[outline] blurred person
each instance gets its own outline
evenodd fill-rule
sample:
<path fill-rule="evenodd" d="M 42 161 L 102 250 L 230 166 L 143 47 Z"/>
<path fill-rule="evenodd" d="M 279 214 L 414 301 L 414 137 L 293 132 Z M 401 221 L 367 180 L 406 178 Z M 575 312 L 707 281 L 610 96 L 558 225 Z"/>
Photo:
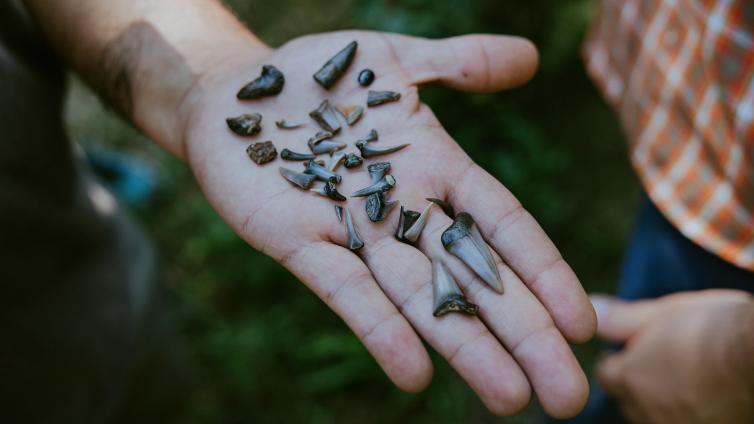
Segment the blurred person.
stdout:
<path fill-rule="evenodd" d="M 754 284 L 754 3 L 742 0 L 708 1 L 676 0 L 603 0 L 585 43 L 586 67 L 620 118 L 630 145 L 630 158 L 645 191 L 623 265 L 617 299 L 600 296 L 593 298 L 598 315 L 598 334 L 625 347 L 600 361 L 597 374 L 602 387 L 593 384 L 588 409 L 573 422 L 614 423 L 754 423 L 754 303 L 750 294 Z"/>
<path fill-rule="evenodd" d="M 415 392 L 428 386 L 434 369 L 421 337 L 453 366 L 494 414 L 509 415 L 524 409 L 534 391 L 545 411 L 558 419 L 573 416 L 583 408 L 589 391 L 586 379 L 568 344 L 589 341 L 597 327 L 594 311 L 576 276 L 535 220 L 499 182 L 474 163 L 445 131 L 417 93 L 422 84 L 436 83 L 470 92 L 493 92 L 523 84 L 533 75 L 539 57 L 530 43 L 517 37 L 478 35 L 432 40 L 370 32 L 349 31 L 301 37 L 274 49 L 262 43 L 215 0 L 29 0 L 3 2 L 0 11 L 0 117 L 3 133 L 0 143 L 0 258 L 2 317 L 6 338 L 0 350 L 3 389 L 0 419 L 4 422 L 166 422 L 181 403 L 163 401 L 173 388 L 159 385 L 174 361 L 160 353 L 167 341 L 154 332 L 160 308 L 154 302 L 153 260 L 147 243 L 105 188 L 93 177 L 65 135 L 61 113 L 65 65 L 80 75 L 103 99 L 152 140 L 187 163 L 212 206 L 240 237 L 290 270 L 348 324 L 389 377 L 400 389 Z M 393 195 L 408 207 L 419 208 L 427 197 L 445 198 L 457 209 L 471 212 L 496 253 L 507 293 L 495 295 L 452 257 L 447 263 L 472 301 L 482 306 L 478 318 L 453 314 L 437 320 L 432 314 L 430 256 L 445 255 L 438 236 L 451 222 L 444 214 L 433 213 L 416 248 L 393 238 L 393 221 L 371 225 L 362 214 L 354 213 L 366 245 L 357 255 L 345 248 L 345 234 L 329 202 L 290 187 L 273 166 L 258 167 L 243 153 L 246 145 L 229 131 L 224 120 L 251 108 L 265 117 L 265 140 L 274 119 L 303 117 L 325 97 L 361 105 L 367 92 L 356 85 L 356 72 L 368 66 L 378 75 L 371 88 L 402 92 L 401 102 L 367 112 L 354 131 L 378 128 L 381 138 L 413 146 L 390 158 L 398 184 Z M 239 88 L 259 75 L 262 64 L 273 64 L 286 74 L 282 94 L 242 104 L 234 97 Z M 313 82 L 312 74 L 331 56 L 354 39 L 360 48 L 347 74 L 329 93 Z M 273 139 L 278 148 L 300 149 L 302 133 L 277 131 Z M 368 181 L 344 180 L 341 191 L 352 192 Z"/>

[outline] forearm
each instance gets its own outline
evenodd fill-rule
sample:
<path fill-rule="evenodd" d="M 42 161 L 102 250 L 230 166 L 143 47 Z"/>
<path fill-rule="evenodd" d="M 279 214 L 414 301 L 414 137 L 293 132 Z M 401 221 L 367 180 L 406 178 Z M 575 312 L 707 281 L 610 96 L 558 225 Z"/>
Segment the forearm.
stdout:
<path fill-rule="evenodd" d="M 25 0 L 28 8 L 63 59 L 74 69 L 108 102 L 151 138 L 179 157 L 184 157 L 183 145 L 184 127 L 191 109 L 191 103 L 202 89 L 210 69 L 221 67 L 231 68 L 256 61 L 269 53 L 269 49 L 243 26 L 217 0 L 110 0 L 105 2 L 98 0 Z"/>

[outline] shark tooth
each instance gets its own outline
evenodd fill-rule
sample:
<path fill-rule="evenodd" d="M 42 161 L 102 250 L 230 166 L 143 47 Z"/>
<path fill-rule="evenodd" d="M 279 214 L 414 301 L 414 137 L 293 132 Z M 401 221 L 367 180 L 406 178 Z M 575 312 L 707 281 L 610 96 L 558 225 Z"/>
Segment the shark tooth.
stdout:
<path fill-rule="evenodd" d="M 327 100 L 323 100 L 317 108 L 309 113 L 309 116 L 319 124 L 324 130 L 335 134 L 342 128 L 339 120 L 337 117 L 337 112 Z"/>
<path fill-rule="evenodd" d="M 259 165 L 264 164 L 273 160 L 277 157 L 277 151 L 274 145 L 271 141 L 267 141 L 263 142 L 253 143 L 247 147 L 246 152 L 250 159 Z"/>
<path fill-rule="evenodd" d="M 387 191 L 394 187 L 396 183 L 395 178 L 391 175 L 386 175 L 385 177 L 373 184 L 363 189 L 357 191 L 352 194 L 352 197 L 362 197 L 367 196 L 374 193 Z"/>
<path fill-rule="evenodd" d="M 334 140 L 323 140 L 317 143 L 309 143 L 309 147 L 313 154 L 317 155 L 331 153 L 342 149 L 346 147 L 346 143 L 341 142 Z"/>
<path fill-rule="evenodd" d="M 431 211 L 432 203 L 430 202 L 425 208 L 422 212 L 412 224 L 404 231 L 403 236 L 404 241 L 407 241 L 411 243 L 415 243 L 418 239 L 426 224 Z"/>
<path fill-rule="evenodd" d="M 317 178 L 325 182 L 332 180 L 338 185 L 341 181 L 342 177 L 329 170 L 325 167 L 321 165 L 314 160 L 309 160 L 306 164 L 304 173 L 313 175 Z"/>
<path fill-rule="evenodd" d="M 304 123 L 293 123 L 289 122 L 285 119 L 283 119 L 275 121 L 277 128 L 286 130 L 295 129 L 300 127 L 304 125 Z"/>
<path fill-rule="evenodd" d="M 371 142 L 366 142 L 363 140 L 358 140 L 355 144 L 360 151 L 363 158 L 369 158 L 375 156 L 383 155 L 395 152 L 400 150 L 410 145 L 410 143 L 407 143 L 394 146 L 382 147 L 373 147 Z"/>
<path fill-rule="evenodd" d="M 393 102 L 397 101 L 401 98 L 401 94 L 396 92 L 390 91 L 377 91 L 369 90 L 368 94 L 367 103 L 368 107 L 372 107 L 384 104 L 385 103 Z"/>
<path fill-rule="evenodd" d="M 313 76 L 314 80 L 327 90 L 332 87 L 344 73 L 352 61 L 357 49 L 358 45 L 357 41 L 353 41 L 327 61 Z"/>
<path fill-rule="evenodd" d="M 383 178 L 386 174 L 390 172 L 391 166 L 390 162 L 379 162 L 368 165 L 367 170 L 371 178 L 371 183 L 373 184 L 377 182 Z"/>
<path fill-rule="evenodd" d="M 316 178 L 314 175 L 306 174 L 298 172 L 293 171 L 289 169 L 283 167 L 279 167 L 279 171 L 282 176 L 287 180 L 293 184 L 303 189 L 308 189 Z"/>
<path fill-rule="evenodd" d="M 346 106 L 342 106 L 337 109 L 344 119 L 349 126 L 354 125 L 361 117 L 363 113 L 363 107 L 358 105 L 350 105 Z"/>
<path fill-rule="evenodd" d="M 251 113 L 249 114 L 244 114 L 234 117 L 226 118 L 226 122 L 229 128 L 235 133 L 242 136 L 252 136 L 258 134 L 261 130 L 262 115 L 258 113 Z"/>
<path fill-rule="evenodd" d="M 463 262 L 493 289 L 502 294 L 503 287 L 501 278 L 489 247 L 480 234 L 471 215 L 465 212 L 460 212 L 454 219 L 453 223 L 442 233 L 441 240 L 445 249 Z"/>
<path fill-rule="evenodd" d="M 336 215 L 337 218 L 339 222 L 342 222 L 343 208 L 343 207 L 339 205 L 335 205 L 334 207 Z"/>
<path fill-rule="evenodd" d="M 329 180 L 323 185 L 319 187 L 310 189 L 313 192 L 336 201 L 344 201 L 347 199 L 343 195 L 338 192 L 335 185 L 334 179 Z"/>
<path fill-rule="evenodd" d="M 327 165 L 327 169 L 331 171 L 332 172 L 334 172 L 337 167 L 345 160 L 346 156 L 346 154 L 341 152 L 331 152 L 331 155 L 329 163 Z"/>
<path fill-rule="evenodd" d="M 378 192 L 369 195 L 365 204 L 365 208 L 368 218 L 373 222 L 383 221 L 389 214 L 397 202 L 388 202 L 387 195 L 383 192 Z"/>
<path fill-rule="evenodd" d="M 443 262 L 437 258 L 432 258 L 432 264 L 433 276 L 432 280 L 433 286 L 433 305 L 434 307 L 433 316 L 438 317 L 450 312 L 459 312 L 475 316 L 478 312 L 478 306 L 468 301 L 461 291 L 453 277 Z"/>
<path fill-rule="evenodd" d="M 356 251 L 362 248 L 364 244 L 353 222 L 350 211 L 346 206 L 345 211 L 345 221 L 348 240 L 348 248 L 353 251 Z"/>
<path fill-rule="evenodd" d="M 310 154 L 298 153 L 285 148 L 280 152 L 280 157 L 285 160 L 292 161 L 303 161 L 308 160 L 315 159 L 316 156 L 314 154 Z"/>
<path fill-rule="evenodd" d="M 264 65 L 260 76 L 240 89 L 236 98 L 244 100 L 260 98 L 260 97 L 276 95 L 282 91 L 285 81 L 283 74 L 275 67 L 271 65 Z"/>
<path fill-rule="evenodd" d="M 353 168 L 359 166 L 363 163 L 363 159 L 359 156 L 353 153 L 348 153 L 345 157 L 344 162 L 344 166 L 347 168 Z"/>

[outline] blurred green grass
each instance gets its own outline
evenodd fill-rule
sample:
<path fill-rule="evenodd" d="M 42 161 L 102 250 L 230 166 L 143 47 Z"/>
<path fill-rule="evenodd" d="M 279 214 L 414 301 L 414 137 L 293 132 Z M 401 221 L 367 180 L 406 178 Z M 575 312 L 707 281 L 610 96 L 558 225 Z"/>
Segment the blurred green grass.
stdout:
<path fill-rule="evenodd" d="M 68 100 L 67 119 L 72 138 L 83 143 L 105 143 L 154 161 L 162 176 L 162 189 L 154 206 L 134 211 L 159 246 L 166 280 L 172 296 L 170 305 L 197 367 L 196 386 L 187 409 L 187 422 L 365 422 L 392 422 L 400 419 L 421 423 L 496 422 L 503 420 L 490 415 L 457 375 L 436 356 L 436 373 L 431 388 L 419 395 L 402 394 L 392 385 L 343 323 L 278 264 L 247 246 L 222 223 L 203 198 L 186 166 L 152 145 L 110 111 L 106 111 L 91 92 L 74 79 Z M 501 2 L 494 0 L 319 1 L 279 0 L 275 2 L 228 0 L 231 9 L 273 47 L 301 34 L 351 28 L 382 30 L 431 37 L 443 37 L 472 32 L 506 33 L 527 36 L 541 49 L 541 70 L 528 86 L 497 95 L 469 95 L 436 88 L 425 90 L 422 95 L 449 131 L 471 156 L 501 181 L 520 199 L 550 234 L 589 291 L 609 291 L 614 287 L 623 245 L 628 233 L 639 188 L 628 164 L 624 143 L 617 123 L 584 74 L 578 49 L 595 2 L 587 0 L 521 0 Z M 589 370 L 597 351 L 596 342 L 575 348 L 583 365 Z M 535 405 L 526 412 L 505 422 L 534 422 L 542 417 Z"/>

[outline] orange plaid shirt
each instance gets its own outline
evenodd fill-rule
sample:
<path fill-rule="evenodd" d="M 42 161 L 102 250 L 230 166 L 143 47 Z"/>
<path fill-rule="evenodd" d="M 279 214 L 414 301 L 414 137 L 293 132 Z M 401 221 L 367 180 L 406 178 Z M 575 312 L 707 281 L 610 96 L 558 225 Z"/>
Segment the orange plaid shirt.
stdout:
<path fill-rule="evenodd" d="M 630 158 L 649 196 L 670 221 L 688 238 L 722 258 L 743 268 L 754 270 L 754 2 L 742 0 L 603 0 L 598 14 L 591 27 L 584 47 L 588 71 L 620 118 L 630 144 Z"/>

